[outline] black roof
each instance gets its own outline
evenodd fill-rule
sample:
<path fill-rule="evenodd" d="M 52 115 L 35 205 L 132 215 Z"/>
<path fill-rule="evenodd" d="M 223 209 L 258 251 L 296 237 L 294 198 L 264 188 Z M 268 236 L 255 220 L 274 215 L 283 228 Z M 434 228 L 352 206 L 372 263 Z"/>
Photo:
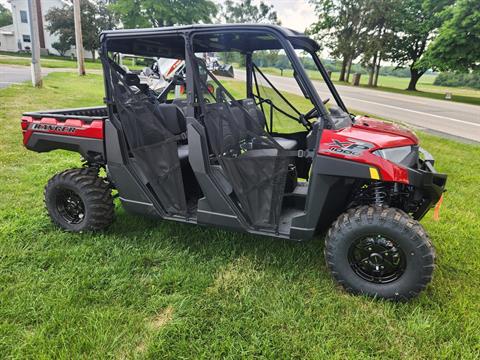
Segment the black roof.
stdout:
<path fill-rule="evenodd" d="M 149 56 L 157 56 L 179 58 L 184 58 L 184 46 L 183 35 L 193 33 L 195 34 L 194 47 L 195 52 L 247 51 L 274 49 L 282 48 L 278 39 L 285 38 L 289 40 L 295 48 L 316 51 L 320 48 L 317 43 L 302 33 L 276 25 L 264 24 L 199 24 L 193 25 L 153 28 L 114 30 L 105 31 L 101 33 L 101 41 L 107 51 L 112 51 Z"/>

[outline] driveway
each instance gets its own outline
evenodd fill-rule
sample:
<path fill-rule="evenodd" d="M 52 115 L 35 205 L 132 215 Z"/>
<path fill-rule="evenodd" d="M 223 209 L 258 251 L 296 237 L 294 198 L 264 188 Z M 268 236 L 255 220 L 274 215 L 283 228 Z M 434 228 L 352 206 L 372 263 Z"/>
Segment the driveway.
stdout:
<path fill-rule="evenodd" d="M 31 68 L 26 66 L 4 65 L 0 64 L 0 88 L 3 88 L 13 84 L 19 84 L 26 81 L 31 81 Z M 56 69 L 46 68 L 42 68 L 42 74 L 46 75 L 50 72 Z"/>

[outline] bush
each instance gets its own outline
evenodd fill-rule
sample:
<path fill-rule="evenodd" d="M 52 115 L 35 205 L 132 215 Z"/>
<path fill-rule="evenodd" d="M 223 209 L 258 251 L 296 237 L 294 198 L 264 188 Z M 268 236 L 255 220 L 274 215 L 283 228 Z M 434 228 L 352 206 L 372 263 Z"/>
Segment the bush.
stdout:
<path fill-rule="evenodd" d="M 480 89 L 480 72 L 470 73 L 452 73 L 446 72 L 438 75 L 435 79 L 433 84 L 436 85 L 455 87 L 469 87 L 477 89 Z"/>

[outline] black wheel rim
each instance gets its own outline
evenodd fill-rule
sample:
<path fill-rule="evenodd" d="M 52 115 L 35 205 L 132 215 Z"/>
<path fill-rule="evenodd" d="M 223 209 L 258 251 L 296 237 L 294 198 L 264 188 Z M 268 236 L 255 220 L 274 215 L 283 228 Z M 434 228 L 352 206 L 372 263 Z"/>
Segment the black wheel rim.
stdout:
<path fill-rule="evenodd" d="M 67 223 L 72 224 L 77 224 L 83 221 L 85 214 L 85 207 L 83 202 L 79 195 L 72 190 L 68 189 L 62 189 L 58 191 L 56 198 L 56 206 L 57 210 L 60 215 Z"/>
<path fill-rule="evenodd" d="M 361 237 L 355 240 L 350 247 L 348 254 L 348 260 L 354 272 L 363 279 L 375 283 L 388 283 L 396 280 L 401 277 L 405 270 L 406 266 L 406 258 L 404 253 L 396 242 L 382 235 L 376 234 Z"/>

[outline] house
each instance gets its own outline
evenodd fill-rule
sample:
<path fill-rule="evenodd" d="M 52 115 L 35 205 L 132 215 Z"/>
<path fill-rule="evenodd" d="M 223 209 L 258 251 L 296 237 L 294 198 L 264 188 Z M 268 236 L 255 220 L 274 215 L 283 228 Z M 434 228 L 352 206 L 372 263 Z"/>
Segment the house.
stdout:
<path fill-rule="evenodd" d="M 11 6 L 13 24 L 5 26 L 0 28 L 0 51 L 8 51 L 12 52 L 27 51 L 31 50 L 31 43 L 30 20 L 28 12 L 28 0 L 8 0 Z M 46 28 L 45 16 L 51 8 L 59 8 L 64 6 L 67 2 L 63 0 L 36 0 L 38 16 L 39 37 L 41 53 L 46 54 L 61 55 L 51 45 L 58 40 L 58 36 L 50 33 Z M 74 54 L 74 47 L 65 54 L 67 56 Z"/>
<path fill-rule="evenodd" d="M 13 24 L 12 24 L 0 28 L 0 50 L 5 51 L 13 52 L 18 51 Z"/>

